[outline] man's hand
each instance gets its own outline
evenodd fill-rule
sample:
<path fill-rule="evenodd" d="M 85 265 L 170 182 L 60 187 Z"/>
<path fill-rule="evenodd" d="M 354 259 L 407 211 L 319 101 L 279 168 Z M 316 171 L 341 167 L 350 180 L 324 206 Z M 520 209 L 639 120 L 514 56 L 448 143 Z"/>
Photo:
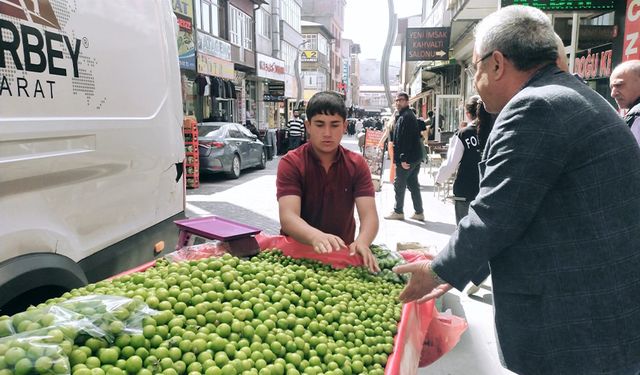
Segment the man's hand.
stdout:
<path fill-rule="evenodd" d="M 406 162 L 401 162 L 401 167 L 406 170 L 408 170 L 410 168 L 410 164 Z"/>
<path fill-rule="evenodd" d="M 333 251 L 337 251 L 343 248 L 347 247 L 343 240 L 339 237 L 332 234 L 322 233 L 322 234 L 312 239 L 311 244 L 313 248 L 316 253 L 328 253 Z"/>
<path fill-rule="evenodd" d="M 351 257 L 357 253 L 362 256 L 365 265 L 371 272 L 376 273 L 380 271 L 380 269 L 377 260 L 373 254 L 368 246 L 354 242 L 349 247 Z"/>
<path fill-rule="evenodd" d="M 412 273 L 408 283 L 399 296 L 400 300 L 405 303 L 416 300 L 419 304 L 434 298 L 436 298 L 451 290 L 451 286 L 447 284 L 440 284 L 436 281 L 434 272 L 430 269 L 430 261 L 422 261 L 404 264 L 394 267 L 394 272 L 401 274 L 408 273 Z"/>

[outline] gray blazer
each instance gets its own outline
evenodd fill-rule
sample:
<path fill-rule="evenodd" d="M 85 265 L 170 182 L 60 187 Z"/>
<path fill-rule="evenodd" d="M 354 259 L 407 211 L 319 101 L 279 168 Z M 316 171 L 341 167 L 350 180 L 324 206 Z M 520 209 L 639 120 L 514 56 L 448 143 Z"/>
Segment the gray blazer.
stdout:
<path fill-rule="evenodd" d="M 433 271 L 460 291 L 488 261 L 493 281 L 496 330 L 504 363 L 508 369 L 521 374 L 592 374 L 611 373 L 640 363 L 640 150 L 628 128 L 614 110 L 601 96 L 572 76 L 552 66 L 541 69 L 508 103 L 497 118 L 480 165 L 480 192 L 470 206 L 469 215 L 462 220 L 445 248 L 433 262 Z"/>

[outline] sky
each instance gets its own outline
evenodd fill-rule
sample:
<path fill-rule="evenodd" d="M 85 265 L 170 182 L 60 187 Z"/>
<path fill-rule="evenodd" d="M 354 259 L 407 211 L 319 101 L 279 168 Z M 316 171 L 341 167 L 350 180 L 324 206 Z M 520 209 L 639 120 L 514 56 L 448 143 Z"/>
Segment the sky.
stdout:
<path fill-rule="evenodd" d="M 361 59 L 370 58 L 375 58 L 380 60 L 382 55 L 387 36 L 388 22 L 388 9 L 387 0 L 346 0 L 346 4 L 344 25 L 343 38 L 350 39 L 355 43 L 360 44 L 362 52 L 360 56 Z M 421 0 L 394 0 L 394 7 L 395 12 L 399 18 L 421 14 Z M 391 61 L 400 61 L 400 47 L 394 47 L 391 57 Z"/>

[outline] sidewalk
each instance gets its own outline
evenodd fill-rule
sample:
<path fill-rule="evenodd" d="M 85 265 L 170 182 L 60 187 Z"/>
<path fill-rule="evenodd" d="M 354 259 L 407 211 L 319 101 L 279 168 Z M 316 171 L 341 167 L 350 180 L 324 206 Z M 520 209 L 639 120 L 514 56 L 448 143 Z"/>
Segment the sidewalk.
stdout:
<path fill-rule="evenodd" d="M 465 318 L 469 326 L 456 347 L 442 358 L 429 366 L 419 370 L 418 375 L 464 375 L 468 374 L 481 375 L 513 374 L 502 368 L 499 362 L 494 333 L 492 298 L 490 280 L 480 290 L 472 297 L 454 290 L 443 297 L 443 309 L 451 309 L 452 313 Z M 376 193 L 376 202 L 380 223 L 379 231 L 374 243 L 383 243 L 395 250 L 396 242 L 416 242 L 442 249 L 455 229 L 455 217 L 452 203 L 439 200 L 434 193 L 433 182 L 426 169 L 422 168 L 419 175 L 425 214 L 425 222 L 414 221 L 407 219 L 403 221 L 386 220 L 382 218 L 393 210 L 394 200 L 393 184 L 389 182 L 389 161 L 386 160 L 381 192 Z M 191 217 L 216 214 L 262 228 L 267 233 L 277 234 L 279 229 L 278 208 L 276 198 L 275 173 L 262 175 L 218 193 L 204 194 L 195 191 L 187 196 L 187 215 Z M 347 148 L 357 151 L 357 140 L 353 137 L 345 136 L 342 143 Z M 407 191 L 405 205 L 405 217 L 412 216 L 413 210 L 410 195 Z M 276 158 L 269 163 L 277 163 Z"/>

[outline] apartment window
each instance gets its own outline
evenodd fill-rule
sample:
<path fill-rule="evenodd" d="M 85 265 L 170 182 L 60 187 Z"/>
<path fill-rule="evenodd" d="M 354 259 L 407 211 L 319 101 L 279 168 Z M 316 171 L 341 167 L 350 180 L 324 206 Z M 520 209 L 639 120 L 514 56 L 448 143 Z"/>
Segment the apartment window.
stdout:
<path fill-rule="evenodd" d="M 328 56 L 329 55 L 328 42 L 326 38 L 320 34 L 318 34 L 318 51 L 326 56 Z"/>
<path fill-rule="evenodd" d="M 318 50 L 318 34 L 302 34 L 303 39 L 305 43 L 302 48 L 305 50 Z"/>
<path fill-rule="evenodd" d="M 246 49 L 252 50 L 253 46 L 252 27 L 252 20 L 250 16 L 238 9 L 232 6 L 229 6 L 229 38 L 231 43 L 235 45 L 240 46 Z"/>
<path fill-rule="evenodd" d="M 217 0 L 197 0 L 195 8 L 196 28 L 205 32 L 216 36 L 220 36 L 220 8 Z"/>
<path fill-rule="evenodd" d="M 301 16 L 301 10 L 299 4 L 294 0 L 281 0 L 281 15 L 282 19 L 286 22 L 295 30 L 300 34 L 301 28 L 301 22 L 300 24 Z"/>
<path fill-rule="evenodd" d="M 270 19 L 271 15 L 267 9 L 261 8 L 256 12 L 256 30 L 257 34 L 269 39 L 271 38 L 271 24 Z M 263 3 L 263 7 L 265 6 Z"/>
<path fill-rule="evenodd" d="M 316 71 L 303 71 L 302 75 L 304 83 L 304 88 L 307 89 L 318 90 L 323 91 L 327 89 L 326 84 L 326 77 L 324 73 Z"/>

